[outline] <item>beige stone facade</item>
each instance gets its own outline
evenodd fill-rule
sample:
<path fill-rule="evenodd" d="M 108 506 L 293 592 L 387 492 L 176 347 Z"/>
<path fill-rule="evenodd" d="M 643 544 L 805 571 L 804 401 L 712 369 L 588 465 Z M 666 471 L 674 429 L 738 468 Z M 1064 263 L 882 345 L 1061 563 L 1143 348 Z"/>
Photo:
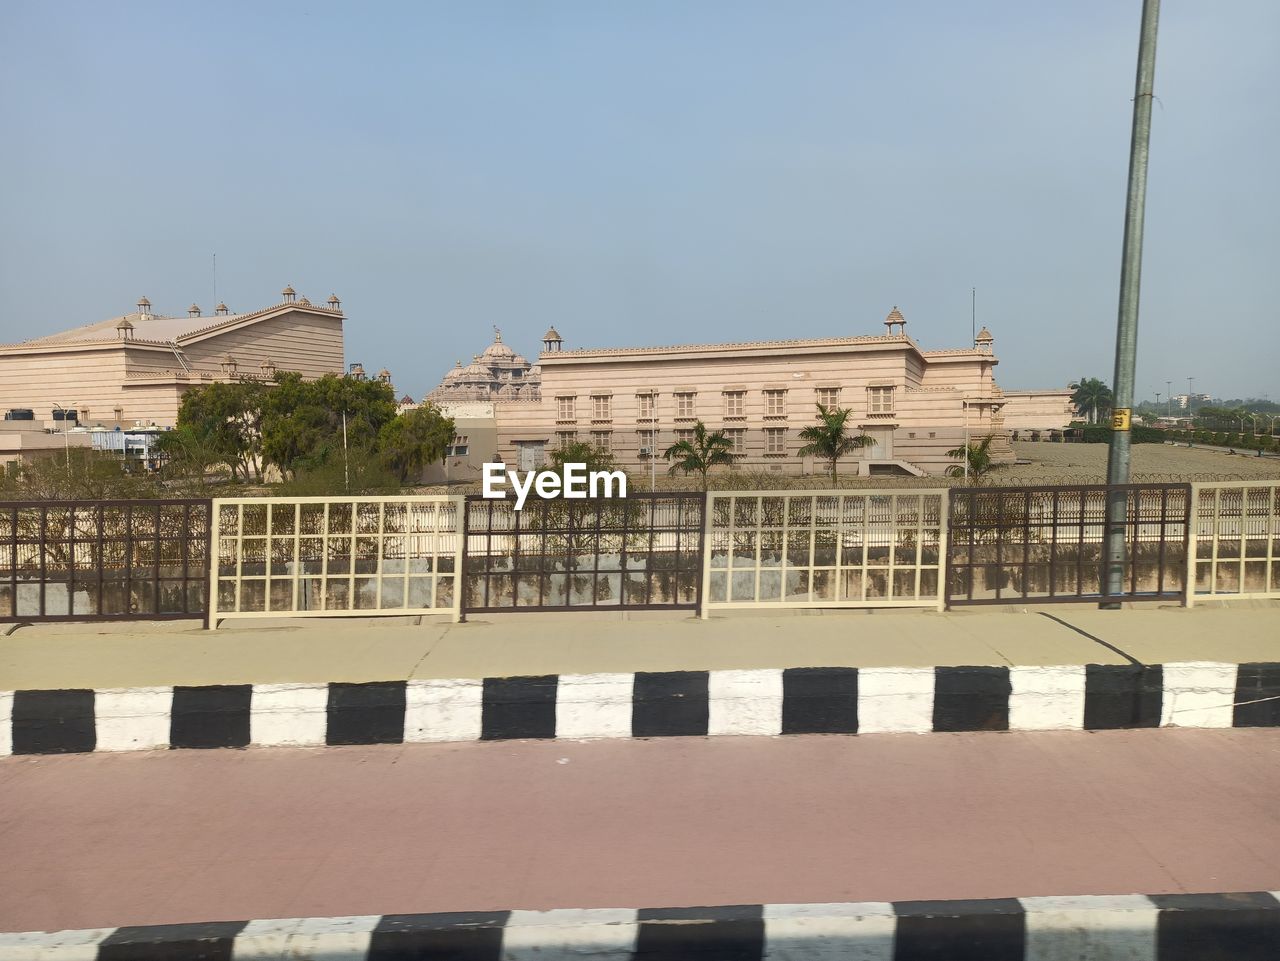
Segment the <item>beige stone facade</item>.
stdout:
<path fill-rule="evenodd" d="M 222 303 L 208 316 L 195 304 L 181 317 L 153 314 L 149 301 L 142 297 L 135 312 L 68 331 L 0 347 L 0 410 L 31 409 L 37 425 L 61 427 L 61 408 L 76 409 L 78 424 L 90 426 L 174 425 L 183 393 L 192 386 L 235 379 L 269 379 L 277 371 L 296 371 L 308 378 L 344 373 L 343 312 L 335 295 L 323 305 L 314 305 L 287 286 L 278 305 L 248 313 L 234 314 Z"/>
<path fill-rule="evenodd" d="M 1073 391 L 1069 388 L 1036 390 L 1004 390 L 1005 404 L 1002 410 L 1005 427 L 1013 432 L 1065 430 L 1076 416 L 1072 398 Z"/>
<path fill-rule="evenodd" d="M 842 473 L 938 474 L 954 463 L 945 452 L 971 439 L 994 433 L 997 460 L 1013 459 L 1001 413 L 1004 397 L 994 378 L 993 336 L 984 329 L 971 347 L 925 351 L 905 332 L 905 317 L 895 308 L 886 319 L 884 335 L 726 344 L 566 350 L 557 333 L 539 356 L 540 390 L 536 397 L 497 401 L 494 406 L 499 456 L 508 466 L 525 469 L 541 466 L 552 447 L 575 439 L 609 447 L 623 468 L 639 473 L 649 470 L 650 459 L 690 432 L 699 420 L 714 430 L 724 429 L 734 441 L 737 469 L 791 473 L 822 472 L 826 464 L 798 456 L 801 429 L 817 421 L 817 403 L 853 410 L 852 426 L 873 442 L 841 465 Z"/>

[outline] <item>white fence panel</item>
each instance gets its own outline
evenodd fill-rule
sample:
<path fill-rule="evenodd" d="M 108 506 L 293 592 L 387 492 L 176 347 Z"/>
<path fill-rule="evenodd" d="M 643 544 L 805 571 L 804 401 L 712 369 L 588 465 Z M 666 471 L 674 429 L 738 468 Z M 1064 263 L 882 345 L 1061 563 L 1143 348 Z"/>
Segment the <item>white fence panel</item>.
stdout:
<path fill-rule="evenodd" d="M 222 498 L 213 501 L 212 558 L 209 622 L 214 627 L 219 619 L 312 616 L 356 616 L 449 613 L 459 620 L 463 510 L 462 496 L 424 495 L 375 497 Z"/>
<path fill-rule="evenodd" d="M 1220 599 L 1280 598 L 1280 481 L 1235 482 L 1193 483 L 1193 502 L 1191 518 L 1193 549 L 1188 551 L 1187 606 L 1193 606 L 1197 599 Z"/>
<path fill-rule="evenodd" d="M 705 519 L 703 617 L 712 609 L 779 607 L 929 607 L 942 609 L 945 603 L 944 581 L 948 500 L 946 489 L 875 490 L 871 491 L 831 490 L 796 492 L 709 492 Z"/>

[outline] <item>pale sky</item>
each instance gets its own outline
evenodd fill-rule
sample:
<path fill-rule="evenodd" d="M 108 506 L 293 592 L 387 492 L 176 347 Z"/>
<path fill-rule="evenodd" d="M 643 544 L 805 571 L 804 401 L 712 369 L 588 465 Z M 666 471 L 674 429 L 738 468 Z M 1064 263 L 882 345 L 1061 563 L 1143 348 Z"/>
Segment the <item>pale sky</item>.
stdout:
<path fill-rule="evenodd" d="M 454 361 L 481 351 L 497 324 L 514 347 L 532 358 L 551 323 L 571 348 L 873 334 L 896 303 L 925 349 L 964 345 L 970 336 L 970 287 L 978 287 L 978 323 L 992 329 L 1004 387 L 1056 387 L 1083 375 L 1112 380 L 1120 250 L 1140 0 L 758 3 L 728 0 L 303 3 L 4 2 L 0 6 L 0 341 L 18 340 L 125 313 L 143 293 L 165 314 L 214 305 L 211 258 L 218 254 L 218 296 L 238 311 L 274 304 L 286 282 L 319 303 L 336 290 L 347 312 L 347 360 L 392 369 L 398 389 L 420 397 Z M 1159 41 L 1137 386 L 1140 400 L 1195 376 L 1197 392 L 1280 397 L 1280 228 L 1279 5 L 1272 0 L 1164 0 Z"/>

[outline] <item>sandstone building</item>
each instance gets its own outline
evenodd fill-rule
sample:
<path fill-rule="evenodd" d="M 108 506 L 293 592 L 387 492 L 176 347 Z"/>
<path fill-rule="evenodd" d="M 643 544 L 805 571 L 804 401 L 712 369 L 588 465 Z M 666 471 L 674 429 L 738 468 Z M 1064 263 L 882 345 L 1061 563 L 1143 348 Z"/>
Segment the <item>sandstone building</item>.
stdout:
<path fill-rule="evenodd" d="M 233 313 L 221 302 L 209 316 L 193 303 L 184 316 L 163 316 L 153 312 L 149 301 L 143 296 L 133 312 L 101 322 L 0 347 L 0 411 L 31 411 L 35 423 L 62 428 L 65 419 L 86 426 L 174 425 L 183 393 L 190 387 L 221 380 L 273 377 L 277 370 L 297 371 L 309 378 L 344 373 L 343 320 L 340 301 L 332 294 L 324 305 L 315 305 L 286 286 L 277 305 L 246 313 Z"/>
<path fill-rule="evenodd" d="M 502 392 L 502 380 L 480 381 L 481 371 L 457 367 L 429 398 L 448 409 L 464 378 L 493 402 L 497 456 L 511 467 L 527 469 L 541 466 L 552 447 L 582 440 L 610 449 L 622 467 L 641 474 L 674 442 L 690 435 L 697 420 L 732 438 L 737 469 L 798 473 L 822 472 L 826 464 L 798 456 L 801 429 L 817 421 L 817 404 L 853 410 L 850 427 L 871 439 L 868 446 L 841 462 L 841 472 L 868 474 L 938 474 L 955 462 L 945 452 L 972 438 L 993 434 L 997 460 L 1013 459 L 1003 412 L 1007 399 L 995 380 L 994 338 L 984 327 L 970 347 L 924 351 L 905 331 L 906 319 L 896 307 L 887 315 L 881 335 L 721 344 L 566 350 L 557 330 L 548 330 L 536 365 L 537 385 L 525 378 L 520 394 Z M 494 347 L 509 351 L 498 339 L 473 366 L 483 368 Z M 1058 403 L 1052 398 L 1035 400 L 1036 406 Z M 1047 393 L 1065 398 L 1069 391 Z"/>

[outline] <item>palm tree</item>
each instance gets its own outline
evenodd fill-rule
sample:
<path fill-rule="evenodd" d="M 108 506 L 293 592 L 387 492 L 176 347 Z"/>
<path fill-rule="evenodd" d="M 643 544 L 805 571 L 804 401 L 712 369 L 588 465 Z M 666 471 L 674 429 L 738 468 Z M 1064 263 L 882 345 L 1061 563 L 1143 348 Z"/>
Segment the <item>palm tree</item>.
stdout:
<path fill-rule="evenodd" d="M 799 457 L 814 456 L 821 457 L 829 462 L 833 487 L 837 480 L 837 471 L 839 458 L 869 444 L 872 438 L 861 434 L 850 435 L 846 433 L 846 421 L 852 413 L 850 409 L 827 408 L 820 402 L 817 407 L 821 423 L 804 428 L 799 434 L 800 439 L 808 443 L 797 452 Z"/>
<path fill-rule="evenodd" d="M 673 476 L 678 469 L 686 473 L 699 472 L 703 491 L 707 490 L 707 473 L 712 466 L 733 464 L 732 441 L 721 431 L 709 432 L 703 422 L 698 421 L 693 430 L 693 438 L 679 441 L 668 448 L 663 455 L 666 460 L 673 461 L 667 472 Z"/>
<path fill-rule="evenodd" d="M 1111 407 L 1113 402 L 1113 395 L 1111 390 L 1104 382 L 1097 378 L 1082 378 L 1074 387 L 1072 401 L 1078 413 L 1082 416 L 1087 416 L 1090 424 L 1097 423 Z"/>
<path fill-rule="evenodd" d="M 989 451 L 994 435 L 988 435 L 977 442 L 972 442 L 948 451 L 947 455 L 953 459 L 963 461 L 967 460 L 969 478 L 977 479 L 995 468 Z M 964 476 L 966 472 L 964 463 L 948 466 L 947 475 L 955 477 Z"/>

